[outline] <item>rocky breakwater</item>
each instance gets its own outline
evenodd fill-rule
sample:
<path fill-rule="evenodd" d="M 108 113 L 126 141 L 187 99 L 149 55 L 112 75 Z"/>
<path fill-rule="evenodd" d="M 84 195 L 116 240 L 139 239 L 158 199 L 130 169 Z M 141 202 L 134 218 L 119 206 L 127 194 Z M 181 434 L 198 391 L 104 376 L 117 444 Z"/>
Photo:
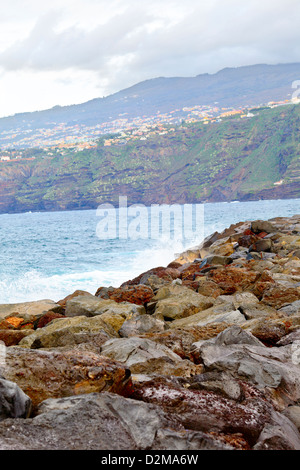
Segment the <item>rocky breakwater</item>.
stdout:
<path fill-rule="evenodd" d="M 300 216 L 243 222 L 208 237 L 198 246 L 182 254 L 167 267 L 156 267 L 117 287 L 99 287 L 95 295 L 79 290 L 59 301 L 46 301 L 0 306 L 1 373 L 0 384 L 0 449 L 10 449 L 195 450 L 300 450 Z"/>

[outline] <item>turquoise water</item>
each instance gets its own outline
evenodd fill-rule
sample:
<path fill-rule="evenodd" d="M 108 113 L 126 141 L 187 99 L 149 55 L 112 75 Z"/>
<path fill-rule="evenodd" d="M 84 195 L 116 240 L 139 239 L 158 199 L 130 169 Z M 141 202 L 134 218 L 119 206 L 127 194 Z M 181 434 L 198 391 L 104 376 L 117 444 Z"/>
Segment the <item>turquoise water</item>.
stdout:
<path fill-rule="evenodd" d="M 58 300 L 78 289 L 94 293 L 99 286 L 118 286 L 123 282 L 155 266 L 165 266 L 175 258 L 177 254 L 185 249 L 200 243 L 203 238 L 216 230 L 220 231 L 234 223 L 245 220 L 266 219 L 279 216 L 290 216 L 300 213 L 300 199 L 286 200 L 204 204 L 204 220 L 188 238 L 172 238 L 173 234 L 172 230 L 165 231 L 159 239 L 146 238 L 142 239 L 129 238 L 125 239 L 113 238 L 104 240 L 97 236 L 97 227 L 101 219 L 95 210 L 42 213 L 0 214 L 0 234 L 1 252 L 0 275 L 0 303 L 11 303 L 45 299 Z"/>

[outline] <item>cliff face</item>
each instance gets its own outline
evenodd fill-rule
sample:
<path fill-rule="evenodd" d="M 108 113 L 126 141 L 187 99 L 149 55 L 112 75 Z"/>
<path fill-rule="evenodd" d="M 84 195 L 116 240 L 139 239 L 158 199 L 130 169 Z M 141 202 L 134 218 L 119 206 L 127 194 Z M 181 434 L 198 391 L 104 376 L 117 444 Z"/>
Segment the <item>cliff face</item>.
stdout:
<path fill-rule="evenodd" d="M 50 156 L 41 150 L 33 161 L 0 162 L 0 212 L 12 212 L 95 208 L 101 203 L 118 203 L 119 195 L 126 195 L 129 203 L 142 203 L 148 205 L 155 203 L 186 203 L 288 198 L 300 198 L 300 165 L 299 161 L 300 143 L 300 106 L 289 106 L 262 110 L 249 119 L 230 119 L 205 125 L 201 123 L 179 127 L 165 135 L 149 134 L 146 141 L 134 139 L 128 141 L 126 145 L 104 146 L 104 141 L 100 140 L 97 147 L 76 153 L 71 151 L 65 154 L 58 153 L 54 156 Z"/>

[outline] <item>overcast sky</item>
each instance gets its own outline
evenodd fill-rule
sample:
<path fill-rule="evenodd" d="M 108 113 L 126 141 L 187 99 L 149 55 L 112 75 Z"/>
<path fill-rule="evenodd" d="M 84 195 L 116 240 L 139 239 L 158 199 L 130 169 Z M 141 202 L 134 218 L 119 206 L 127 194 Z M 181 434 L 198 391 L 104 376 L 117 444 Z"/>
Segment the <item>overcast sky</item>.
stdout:
<path fill-rule="evenodd" d="M 58 105 L 76 104 L 98 97 L 106 96 L 146 79 L 162 76 L 193 76 L 203 73 L 213 73 L 223 68 L 262 63 L 274 64 L 279 63 L 300 62 L 300 0 L 87 0 L 0 0 L 0 116 L 7 116 L 15 113 L 45 109 Z"/>

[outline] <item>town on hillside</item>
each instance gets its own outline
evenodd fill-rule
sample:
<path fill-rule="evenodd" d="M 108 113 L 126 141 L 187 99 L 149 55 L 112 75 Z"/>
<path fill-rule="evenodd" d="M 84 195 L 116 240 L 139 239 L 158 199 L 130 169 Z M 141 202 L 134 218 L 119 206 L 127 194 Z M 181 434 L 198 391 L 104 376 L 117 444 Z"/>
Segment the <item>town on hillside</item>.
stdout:
<path fill-rule="evenodd" d="M 254 116 L 260 108 L 271 108 L 299 103 L 299 98 L 288 100 L 267 103 L 258 105 L 254 112 L 253 106 L 249 106 L 237 108 L 219 108 L 217 102 L 210 106 L 197 105 L 174 110 L 167 113 L 158 112 L 153 116 L 139 116 L 132 119 L 127 117 L 125 112 L 117 119 L 91 126 L 80 124 L 69 125 L 65 123 L 60 123 L 51 127 L 42 129 L 15 129 L 11 131 L 0 131 L 0 163 L 35 159 L 34 155 L 29 153 L 28 149 L 41 149 L 50 156 L 58 152 L 61 156 L 67 151 L 77 152 L 98 146 L 97 142 L 102 136 L 103 146 L 124 145 L 137 140 L 146 141 L 151 135 L 164 135 L 175 131 L 175 127 L 183 123 L 187 124 L 201 122 L 206 125 L 230 118 L 241 119 L 248 119 Z"/>

